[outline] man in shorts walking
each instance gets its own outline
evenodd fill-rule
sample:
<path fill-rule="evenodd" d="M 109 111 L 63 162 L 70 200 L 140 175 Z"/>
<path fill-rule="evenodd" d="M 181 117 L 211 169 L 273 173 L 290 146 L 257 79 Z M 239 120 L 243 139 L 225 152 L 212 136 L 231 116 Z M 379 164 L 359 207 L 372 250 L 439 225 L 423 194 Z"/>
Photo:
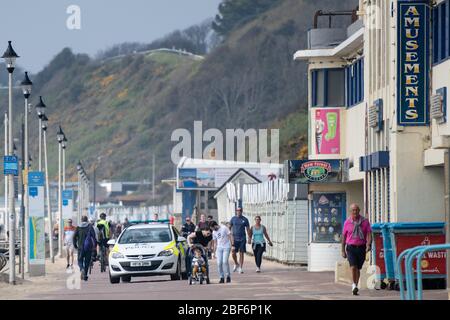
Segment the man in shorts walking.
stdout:
<path fill-rule="evenodd" d="M 242 212 L 242 208 L 238 207 L 236 210 L 236 214 L 230 221 L 231 228 L 232 250 L 232 257 L 234 261 L 234 265 L 233 272 L 243 273 L 244 254 L 246 251 L 246 237 L 249 232 L 249 222 L 247 218 L 243 216 Z M 237 252 L 239 252 L 239 264 L 237 258 Z"/>
<path fill-rule="evenodd" d="M 351 213 L 350 217 L 344 223 L 342 239 L 342 256 L 348 259 L 351 268 L 353 284 L 352 285 L 352 295 L 358 295 L 358 284 L 360 277 L 360 271 L 365 261 L 366 255 L 371 249 L 372 238 L 371 233 L 372 231 L 369 220 L 360 215 L 360 207 L 356 204 L 352 204 L 350 207 Z"/>
<path fill-rule="evenodd" d="M 73 269 L 74 253 L 74 245 L 73 240 L 76 229 L 73 225 L 72 219 L 67 220 L 67 226 L 64 227 L 64 245 L 66 250 L 67 262 L 67 267 L 65 268 L 69 269 L 69 268 Z"/>

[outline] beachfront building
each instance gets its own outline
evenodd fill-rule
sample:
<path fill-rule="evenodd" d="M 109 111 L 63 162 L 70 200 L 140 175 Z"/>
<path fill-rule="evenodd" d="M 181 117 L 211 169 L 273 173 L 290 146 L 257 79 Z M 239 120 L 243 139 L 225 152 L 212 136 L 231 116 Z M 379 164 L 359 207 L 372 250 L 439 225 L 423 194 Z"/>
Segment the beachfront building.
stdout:
<path fill-rule="evenodd" d="M 312 172 L 309 181 L 310 219 L 309 266 L 311 270 L 333 270 L 340 257 L 340 233 L 351 203 L 358 203 L 364 215 L 373 223 L 386 222 L 444 222 L 446 209 L 445 186 L 449 184 L 444 168 L 446 154 L 450 146 L 450 125 L 447 121 L 448 105 L 447 88 L 450 84 L 450 36 L 450 1 L 360 0 L 358 9 L 347 11 L 349 22 L 348 28 L 319 28 L 317 21 L 323 16 L 334 17 L 336 13 L 319 12 L 315 18 L 315 28 L 309 31 L 307 49 L 295 52 L 294 59 L 307 61 L 309 88 L 309 154 L 307 163 L 292 164 L 292 171 Z M 333 166 L 340 172 L 331 179 L 324 178 L 323 172 L 334 171 Z M 334 218 L 334 227 L 328 227 Z"/>

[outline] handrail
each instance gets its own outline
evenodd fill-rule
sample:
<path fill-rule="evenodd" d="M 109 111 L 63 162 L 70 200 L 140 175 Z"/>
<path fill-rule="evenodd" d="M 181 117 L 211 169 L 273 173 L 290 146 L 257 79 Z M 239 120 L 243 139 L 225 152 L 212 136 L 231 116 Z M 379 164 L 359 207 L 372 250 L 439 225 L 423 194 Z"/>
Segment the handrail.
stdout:
<path fill-rule="evenodd" d="M 412 248 L 404 250 L 399 256 L 398 256 L 396 264 L 396 272 L 399 283 L 400 290 L 400 294 L 401 300 L 405 300 L 405 296 L 404 291 L 405 293 L 405 288 L 403 280 L 402 265 L 402 261 L 405 256 L 405 261 L 406 259 L 406 255 L 410 253 L 413 248 Z M 405 272 L 406 270 L 406 264 L 405 266 Z M 405 273 L 405 278 L 406 276 L 406 271 Z"/>
<path fill-rule="evenodd" d="M 421 250 L 420 250 L 417 256 L 417 266 L 420 263 L 423 256 L 426 252 L 444 250 L 450 250 L 450 244 L 440 244 L 442 245 L 438 245 L 426 246 L 428 247 Z M 422 272 L 421 267 L 417 267 L 417 279 L 418 283 L 417 294 L 417 300 L 421 300 L 423 299 L 422 278 Z"/>
<path fill-rule="evenodd" d="M 450 244 L 441 244 L 437 245 L 419 246 L 405 250 L 399 256 L 397 260 L 397 268 L 399 280 L 401 300 L 405 298 L 404 294 L 403 277 L 402 279 L 401 264 L 402 260 L 406 255 L 405 270 L 406 282 L 407 300 L 415 300 L 416 296 L 416 289 L 414 285 L 414 275 L 413 264 L 414 258 L 416 255 L 417 281 L 417 300 L 422 300 L 423 298 L 422 273 L 421 262 L 423 255 L 427 252 L 431 251 L 450 250 Z"/>
<path fill-rule="evenodd" d="M 414 257 L 417 253 L 419 251 L 426 246 L 418 246 L 413 248 L 412 248 L 406 258 L 405 269 L 407 294 L 408 300 L 414 300 L 415 298 L 415 292 L 416 290 L 414 284 L 414 276 L 412 264 Z"/>

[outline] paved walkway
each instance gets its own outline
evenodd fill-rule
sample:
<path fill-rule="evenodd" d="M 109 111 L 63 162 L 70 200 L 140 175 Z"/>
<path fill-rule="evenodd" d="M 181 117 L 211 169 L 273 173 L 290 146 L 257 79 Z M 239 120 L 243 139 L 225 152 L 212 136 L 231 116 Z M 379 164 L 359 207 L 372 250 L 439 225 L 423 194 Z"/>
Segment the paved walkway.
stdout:
<path fill-rule="evenodd" d="M 218 284 L 215 261 L 211 261 L 211 285 L 188 285 L 187 281 L 171 281 L 169 276 L 133 278 L 131 283 L 110 284 L 107 273 L 100 273 L 97 263 L 88 282 L 80 281 L 78 274 L 66 274 L 65 269 L 65 260 L 58 260 L 55 264 L 47 263 L 48 277 L 29 278 L 15 286 L 11 286 L 5 283 L 0 283 L 0 299 L 127 299 L 163 299 L 196 300 L 200 299 L 229 300 L 237 299 L 242 300 L 264 300 L 271 299 L 294 300 L 300 299 L 311 300 L 399 300 L 399 295 L 398 291 L 376 290 L 361 290 L 359 297 L 352 296 L 350 286 L 334 283 L 334 272 L 311 273 L 300 267 L 291 267 L 268 261 L 263 262 L 262 273 L 256 274 L 252 257 L 247 257 L 243 274 L 232 273 L 232 284 Z M 447 293 L 441 290 L 425 291 L 425 299 L 447 299 Z"/>

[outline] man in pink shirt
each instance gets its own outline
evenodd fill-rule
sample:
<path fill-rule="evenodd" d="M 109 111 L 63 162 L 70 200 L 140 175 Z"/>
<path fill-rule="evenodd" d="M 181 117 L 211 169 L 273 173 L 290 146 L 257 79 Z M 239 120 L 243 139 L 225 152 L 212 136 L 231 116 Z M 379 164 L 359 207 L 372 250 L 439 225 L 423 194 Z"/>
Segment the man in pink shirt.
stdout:
<path fill-rule="evenodd" d="M 351 213 L 350 217 L 344 223 L 342 239 L 342 256 L 348 259 L 351 268 L 353 284 L 352 285 L 352 291 L 353 295 L 358 295 L 358 284 L 360 277 L 360 271 L 365 261 L 366 253 L 371 250 L 372 237 L 371 234 L 372 231 L 369 220 L 360 215 L 360 207 L 356 204 L 352 204 L 350 207 Z"/>

